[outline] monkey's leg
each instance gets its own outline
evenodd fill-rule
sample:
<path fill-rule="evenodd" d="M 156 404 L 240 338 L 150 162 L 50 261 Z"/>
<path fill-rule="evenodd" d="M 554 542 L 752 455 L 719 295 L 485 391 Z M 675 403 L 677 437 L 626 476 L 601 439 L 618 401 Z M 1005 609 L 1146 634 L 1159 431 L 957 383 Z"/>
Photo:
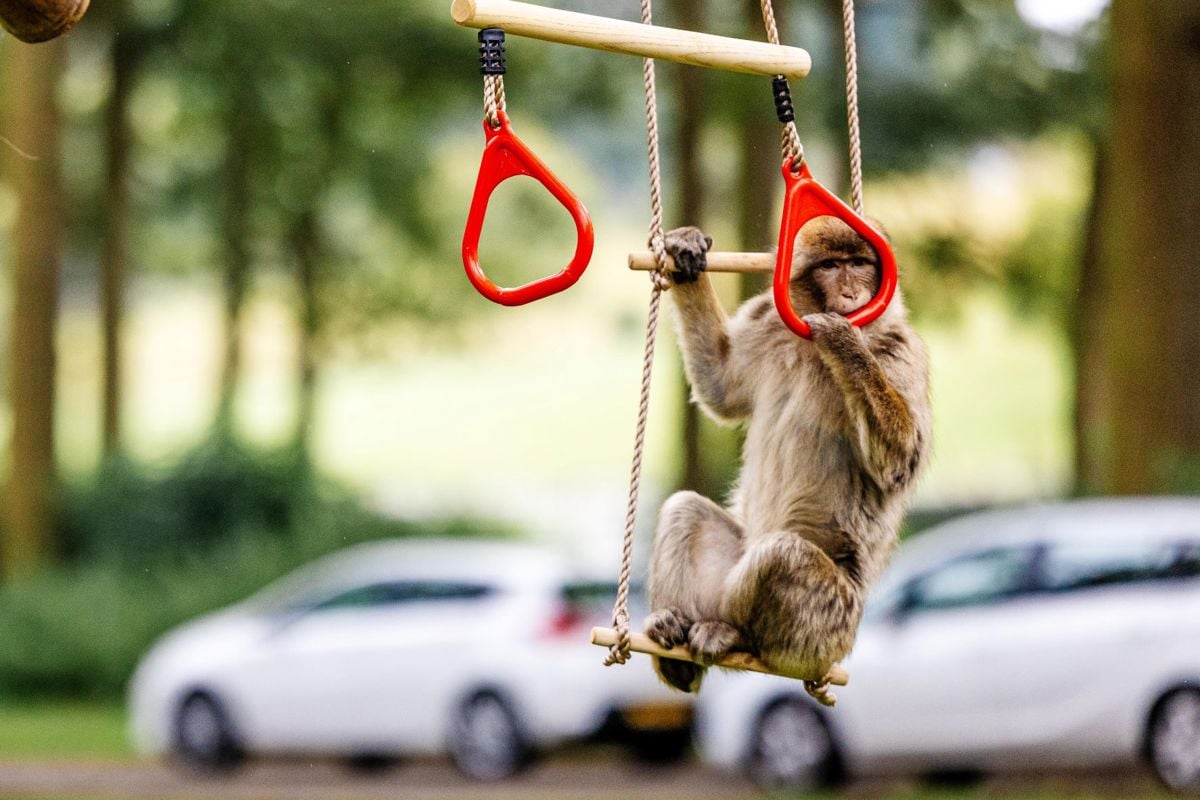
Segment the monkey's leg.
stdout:
<path fill-rule="evenodd" d="M 660 646 L 669 647 L 690 643 L 693 634 L 707 631 L 709 622 L 717 619 L 721 601 L 721 587 L 725 577 L 743 555 L 743 533 L 740 524 L 720 506 L 694 492 L 679 492 L 667 500 L 661 511 L 649 570 L 648 593 L 652 612 L 646 622 L 645 633 Z M 655 668 L 667 684 L 684 691 L 696 691 L 703 675 L 703 668 L 693 663 L 654 658 Z"/>
<path fill-rule="evenodd" d="M 830 667 L 848 654 L 853 644 L 862 610 L 861 591 L 821 549 L 797 533 L 778 532 L 764 536 L 750 544 L 738 565 L 726 578 L 723 617 L 747 633 L 759 657 L 774 669 L 789 674 L 825 675 Z"/>

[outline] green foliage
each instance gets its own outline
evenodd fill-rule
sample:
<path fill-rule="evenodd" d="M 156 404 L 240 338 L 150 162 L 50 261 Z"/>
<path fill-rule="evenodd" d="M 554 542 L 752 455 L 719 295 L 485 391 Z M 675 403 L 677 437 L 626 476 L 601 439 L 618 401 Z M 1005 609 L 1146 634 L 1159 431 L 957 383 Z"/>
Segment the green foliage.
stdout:
<path fill-rule="evenodd" d="M 109 460 L 89 482 L 66 490 L 62 541 L 69 561 L 99 560 L 133 566 L 161 563 L 203 553 L 246 529 L 277 537 L 286 535 L 325 491 L 311 471 L 307 461 L 294 451 L 252 452 L 227 439 L 215 438 L 189 454 L 170 470 L 156 471 L 124 458 Z"/>
<path fill-rule="evenodd" d="M 515 532 L 503 526 L 464 519 L 420 522 L 392 520 L 367 511 L 335 487 L 320 483 L 301 462 L 286 453 L 256 453 L 213 442 L 182 460 L 174 469 L 156 474 L 128 461 L 109 465 L 90 485 L 73 488 L 65 509 L 72 557 L 60 568 L 0 588 L 0 697 L 117 697 L 141 654 L 163 632 L 188 619 L 237 601 L 302 564 L 351 544 L 389 537 L 511 536 Z"/>

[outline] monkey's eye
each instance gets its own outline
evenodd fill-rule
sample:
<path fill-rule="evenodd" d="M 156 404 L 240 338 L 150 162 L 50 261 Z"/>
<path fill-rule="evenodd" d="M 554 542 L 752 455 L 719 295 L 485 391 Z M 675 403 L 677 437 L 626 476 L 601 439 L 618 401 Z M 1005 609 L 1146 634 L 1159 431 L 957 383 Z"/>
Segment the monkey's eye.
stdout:
<path fill-rule="evenodd" d="M 862 256 L 857 256 L 852 259 L 852 267 L 871 267 L 875 266 L 874 261 L 869 258 Z"/>
<path fill-rule="evenodd" d="M 839 264 L 837 260 L 833 259 L 826 259 L 819 262 L 815 265 L 815 268 L 821 270 L 835 270 L 839 268 Z"/>

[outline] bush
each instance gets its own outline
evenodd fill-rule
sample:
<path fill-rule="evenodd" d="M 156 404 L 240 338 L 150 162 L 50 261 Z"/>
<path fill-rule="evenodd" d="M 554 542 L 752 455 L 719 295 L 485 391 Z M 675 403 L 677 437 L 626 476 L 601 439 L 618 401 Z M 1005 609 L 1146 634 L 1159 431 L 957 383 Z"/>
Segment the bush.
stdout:
<path fill-rule="evenodd" d="M 62 541 L 68 561 L 104 560 L 128 564 L 156 564 L 209 549 L 248 527 L 263 533 L 285 534 L 309 507 L 340 493 L 316 479 L 306 458 L 292 450 L 265 452 L 248 450 L 227 440 L 216 438 L 191 453 L 170 470 L 156 472 L 122 457 L 110 460 L 86 485 L 68 487 L 63 501 Z"/>
<path fill-rule="evenodd" d="M 64 528 L 67 534 L 67 556 L 60 567 L 31 578 L 0 586 L 0 698 L 60 697 L 119 698 L 138 660 L 155 639 L 181 622 L 245 598 L 267 583 L 316 558 L 349 545 L 382 538 L 425 536 L 452 537 L 514 535 L 506 526 L 474 520 L 398 521 L 367 511 L 345 492 L 317 480 L 307 469 L 279 454 L 257 455 L 234 449 L 205 448 L 182 462 L 177 469 L 155 475 L 127 461 L 110 465 L 90 485 L 73 487 L 66 495 Z"/>

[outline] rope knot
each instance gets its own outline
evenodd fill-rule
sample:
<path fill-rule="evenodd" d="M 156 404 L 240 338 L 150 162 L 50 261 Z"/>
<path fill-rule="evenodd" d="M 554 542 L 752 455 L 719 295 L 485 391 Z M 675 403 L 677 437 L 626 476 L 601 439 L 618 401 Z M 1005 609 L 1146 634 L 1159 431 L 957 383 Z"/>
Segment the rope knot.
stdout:
<path fill-rule="evenodd" d="M 660 292 L 667 292 L 673 285 L 673 281 L 670 276 L 670 269 L 664 236 L 661 227 L 652 232 L 648 243 L 655 259 L 656 269 L 649 274 L 656 290 Z"/>
<path fill-rule="evenodd" d="M 605 666 L 616 664 L 623 665 L 628 661 L 631 655 L 631 645 L 628 612 L 623 606 L 614 611 L 613 625 L 618 637 L 617 643 L 610 647 L 609 653 L 604 662 Z"/>

